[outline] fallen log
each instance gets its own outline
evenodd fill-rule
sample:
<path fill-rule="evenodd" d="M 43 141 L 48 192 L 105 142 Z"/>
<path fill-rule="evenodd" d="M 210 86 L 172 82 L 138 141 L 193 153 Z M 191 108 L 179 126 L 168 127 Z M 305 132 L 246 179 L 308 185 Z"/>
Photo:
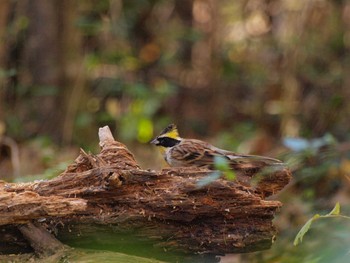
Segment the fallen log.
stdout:
<path fill-rule="evenodd" d="M 208 253 L 217 254 L 251 252 L 270 248 L 277 233 L 272 221 L 275 214 L 282 204 L 278 201 L 265 198 L 280 191 L 290 181 L 291 175 L 287 167 L 281 166 L 266 173 L 256 173 L 249 176 L 243 171 L 236 171 L 237 180 L 231 181 L 222 177 L 199 188 L 199 183 L 213 172 L 204 169 L 190 168 L 170 168 L 157 171 L 141 169 L 128 149 L 122 143 L 115 141 L 107 126 L 99 130 L 101 151 L 98 155 L 89 154 L 81 150 L 80 155 L 63 173 L 51 180 L 22 183 L 12 183 L 0 182 L 0 231 L 8 231 L 7 239 L 0 237 L 1 247 L 13 245 L 16 240 L 23 243 L 23 237 L 9 238 L 10 233 L 16 235 L 15 227 L 23 228 L 23 224 L 35 222 L 57 236 L 75 234 L 74 229 L 79 229 L 81 234 L 84 227 L 96 224 L 111 227 L 117 233 L 133 232 L 139 238 L 150 240 L 156 246 L 169 250 L 191 253 Z M 257 174 L 261 177 L 257 182 Z"/>

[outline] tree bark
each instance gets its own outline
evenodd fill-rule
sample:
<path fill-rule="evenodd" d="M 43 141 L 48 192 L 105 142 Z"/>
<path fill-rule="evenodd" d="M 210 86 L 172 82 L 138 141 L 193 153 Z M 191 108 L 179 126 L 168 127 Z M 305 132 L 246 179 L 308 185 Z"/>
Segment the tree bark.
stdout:
<path fill-rule="evenodd" d="M 68 226 L 101 224 L 107 227 L 113 225 L 113 229 L 121 232 L 137 230 L 138 238 L 147 238 L 156 245 L 168 250 L 182 251 L 188 253 L 212 253 L 216 254 L 250 252 L 270 248 L 277 231 L 272 223 L 275 213 L 282 205 L 279 201 L 265 200 L 266 197 L 281 190 L 289 181 L 291 177 L 290 171 L 285 167 L 264 175 L 262 180 L 253 183 L 255 176 L 242 179 L 245 175 L 237 171 L 238 179 L 233 182 L 222 177 L 200 188 L 198 182 L 209 176 L 212 171 L 194 168 L 172 168 L 156 171 L 140 169 L 133 156 L 123 144 L 114 140 L 108 128 L 104 127 L 99 131 L 101 151 L 98 155 L 87 154 L 82 150 L 77 159 L 59 176 L 51 180 L 27 183 L 0 183 L 0 228 L 6 228 L 10 225 L 19 226 L 34 220 L 39 224 L 45 225 L 51 232 L 59 233 L 63 229 L 60 225 Z"/>

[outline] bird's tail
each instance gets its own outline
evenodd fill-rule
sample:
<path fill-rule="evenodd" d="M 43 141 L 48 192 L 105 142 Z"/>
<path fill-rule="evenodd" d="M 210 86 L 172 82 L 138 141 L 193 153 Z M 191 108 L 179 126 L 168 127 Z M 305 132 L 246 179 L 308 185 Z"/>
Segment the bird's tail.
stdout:
<path fill-rule="evenodd" d="M 229 161 L 230 167 L 234 170 L 243 171 L 247 174 L 253 174 L 266 171 L 267 172 L 271 170 L 279 170 L 283 169 L 286 165 L 281 161 L 277 159 L 272 158 L 263 156 L 251 155 L 241 155 L 229 154 L 225 156 L 229 159 Z"/>

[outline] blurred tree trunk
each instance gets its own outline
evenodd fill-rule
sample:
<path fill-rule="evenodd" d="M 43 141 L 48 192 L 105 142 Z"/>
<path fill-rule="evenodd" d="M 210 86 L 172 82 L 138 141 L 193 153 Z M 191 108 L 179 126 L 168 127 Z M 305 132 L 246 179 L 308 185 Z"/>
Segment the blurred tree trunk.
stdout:
<path fill-rule="evenodd" d="M 344 78 L 342 86 L 342 92 L 343 96 L 345 99 L 345 106 L 343 112 L 341 124 L 339 127 L 342 127 L 342 130 L 347 127 L 348 127 L 349 123 L 350 113 L 350 108 L 347 97 L 348 98 L 350 98 L 350 64 L 348 59 L 345 59 L 344 63 L 343 61 L 344 73 Z M 350 2 L 345 2 L 341 11 L 342 11 L 342 22 L 344 26 L 344 33 L 343 31 L 345 48 L 344 52 L 345 54 L 345 52 L 349 54 L 350 48 L 350 38 L 349 40 L 350 32 Z M 335 114 L 341 115 L 337 112 Z M 346 38 L 347 35 L 347 40 Z"/>
<path fill-rule="evenodd" d="M 61 76 L 60 83 L 62 88 L 60 97 L 62 102 L 66 103 L 63 114 L 64 114 L 62 122 L 62 142 L 65 144 L 70 144 L 72 140 L 74 128 L 74 123 L 79 107 L 78 98 L 82 98 L 84 92 L 84 88 L 86 80 L 83 62 L 83 52 L 81 52 L 82 40 L 82 35 L 75 25 L 75 21 L 78 16 L 78 9 L 79 1 L 62 0 L 58 0 L 57 3 L 58 15 L 60 23 L 59 25 L 60 29 L 58 35 L 60 41 L 60 45 L 59 47 L 61 56 L 59 58 L 59 75 Z"/>
<path fill-rule="evenodd" d="M 58 37 L 58 29 L 57 8 L 55 0 L 36 0 L 32 1 L 27 1 L 25 10 L 29 23 L 27 34 L 27 41 L 23 51 L 24 56 L 22 64 L 22 69 L 27 71 L 20 75 L 20 82 L 29 87 L 31 106 L 29 111 L 26 116 L 26 121 L 30 124 L 26 127 L 28 132 L 32 134 L 45 134 L 50 135 L 56 139 L 60 138 L 60 129 L 62 121 L 62 114 L 59 105 L 63 103 L 58 96 L 61 93 L 59 63 L 59 47 L 60 41 Z"/>
<path fill-rule="evenodd" d="M 6 80 L 6 78 L 2 76 L 7 67 L 8 54 L 7 53 L 8 47 L 8 43 L 5 38 L 6 36 L 7 26 L 10 8 L 10 0 L 4 0 L 1 2 L 0 15 L 0 101 L 3 102 L 5 98 L 4 97 L 4 88 Z M 4 117 L 4 103 L 0 103 L 0 139 L 2 134 L 2 130 L 4 127 L 3 119 Z"/>
<path fill-rule="evenodd" d="M 183 47 L 182 58 L 183 69 L 179 73 L 177 77 L 181 89 L 178 94 L 177 105 L 175 111 L 178 118 L 177 122 L 185 124 L 183 126 L 185 133 L 189 134 L 195 130 L 200 131 L 204 135 L 218 129 L 219 122 L 217 120 L 220 113 L 222 104 L 218 101 L 219 97 L 214 95 L 218 90 L 218 82 L 215 78 L 215 69 L 218 67 L 215 54 L 217 49 L 217 36 L 218 4 L 216 1 L 206 0 L 204 1 L 177 1 L 175 5 L 175 11 L 180 17 L 184 25 L 191 27 L 195 32 L 201 35 L 200 40 L 194 42 L 186 41 L 182 43 Z"/>
<path fill-rule="evenodd" d="M 182 123 L 182 130 L 190 136 L 194 133 L 198 133 L 202 136 L 217 133 L 225 124 L 221 121 L 226 109 L 224 101 L 228 100 L 227 93 L 223 91 L 222 83 L 220 80 L 218 53 L 219 47 L 218 41 L 220 24 L 219 9 L 220 4 L 216 1 L 210 0 L 185 0 L 176 2 L 175 11 L 180 17 L 184 25 L 188 25 L 192 30 L 191 34 L 195 34 L 200 36 L 198 40 L 192 42 L 184 40 L 182 43 L 183 48 L 182 57 L 182 65 L 175 79 L 181 87 L 177 96 L 176 103 L 176 107 L 172 109 L 173 113 L 176 117 L 178 123 Z M 231 106 L 235 103 L 230 103 Z"/>
<path fill-rule="evenodd" d="M 203 99 L 195 101 L 199 105 L 192 105 L 199 108 L 198 114 L 195 119 L 201 119 L 200 116 L 204 119 L 204 123 L 198 123 L 201 128 L 207 126 L 207 133 L 217 132 L 221 127 L 219 122 L 217 121 L 220 117 L 222 110 L 221 96 L 217 95 L 222 88 L 218 82 L 217 75 L 215 71 L 218 67 L 218 61 L 214 58 L 216 58 L 217 45 L 218 5 L 217 1 L 209 0 L 195 0 L 192 11 L 193 15 L 193 25 L 194 29 L 199 31 L 204 36 L 200 40 L 195 42 L 192 48 L 191 60 L 195 78 L 197 83 L 195 86 L 189 88 L 194 88 L 196 93 L 203 93 Z M 194 101 L 190 101 L 190 108 Z M 204 115 L 200 110 L 205 111 Z"/>
<path fill-rule="evenodd" d="M 74 24 L 77 10 L 77 2 L 54 0 L 35 0 L 26 2 L 25 13 L 29 21 L 27 32 L 27 40 L 26 44 L 23 48 L 23 61 L 21 65 L 22 70 L 19 82 L 29 87 L 30 101 L 31 106 L 25 116 L 26 130 L 30 135 L 41 134 L 45 134 L 59 142 L 69 143 L 72 137 L 73 125 L 78 105 L 75 99 L 81 96 L 83 84 L 83 80 L 80 68 L 81 61 L 77 52 L 80 46 L 80 35 Z"/>
<path fill-rule="evenodd" d="M 299 136 L 300 128 L 300 123 L 297 117 L 298 111 L 300 108 L 299 102 L 301 93 L 300 88 L 300 84 L 297 77 L 297 69 L 298 61 L 300 58 L 300 48 L 303 48 L 301 44 L 303 40 L 310 3 L 311 2 L 306 2 L 300 6 L 298 10 L 290 10 L 286 8 L 281 22 L 284 29 L 284 33 L 279 35 L 277 38 L 283 52 L 283 59 L 281 65 L 281 88 L 282 94 L 281 99 L 282 103 L 281 122 L 281 135 L 295 137 Z M 299 12 L 296 17 L 295 12 Z"/>

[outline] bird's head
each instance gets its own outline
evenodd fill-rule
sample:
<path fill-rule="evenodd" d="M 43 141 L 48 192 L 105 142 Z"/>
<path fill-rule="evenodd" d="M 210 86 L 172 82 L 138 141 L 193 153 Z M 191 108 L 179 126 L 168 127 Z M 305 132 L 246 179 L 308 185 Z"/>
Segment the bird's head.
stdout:
<path fill-rule="evenodd" d="M 172 147 L 176 145 L 181 142 L 181 138 L 179 135 L 177 128 L 175 124 L 170 124 L 156 137 L 149 143 L 154 144 L 157 146 L 161 146 L 164 149 L 170 147 Z"/>

